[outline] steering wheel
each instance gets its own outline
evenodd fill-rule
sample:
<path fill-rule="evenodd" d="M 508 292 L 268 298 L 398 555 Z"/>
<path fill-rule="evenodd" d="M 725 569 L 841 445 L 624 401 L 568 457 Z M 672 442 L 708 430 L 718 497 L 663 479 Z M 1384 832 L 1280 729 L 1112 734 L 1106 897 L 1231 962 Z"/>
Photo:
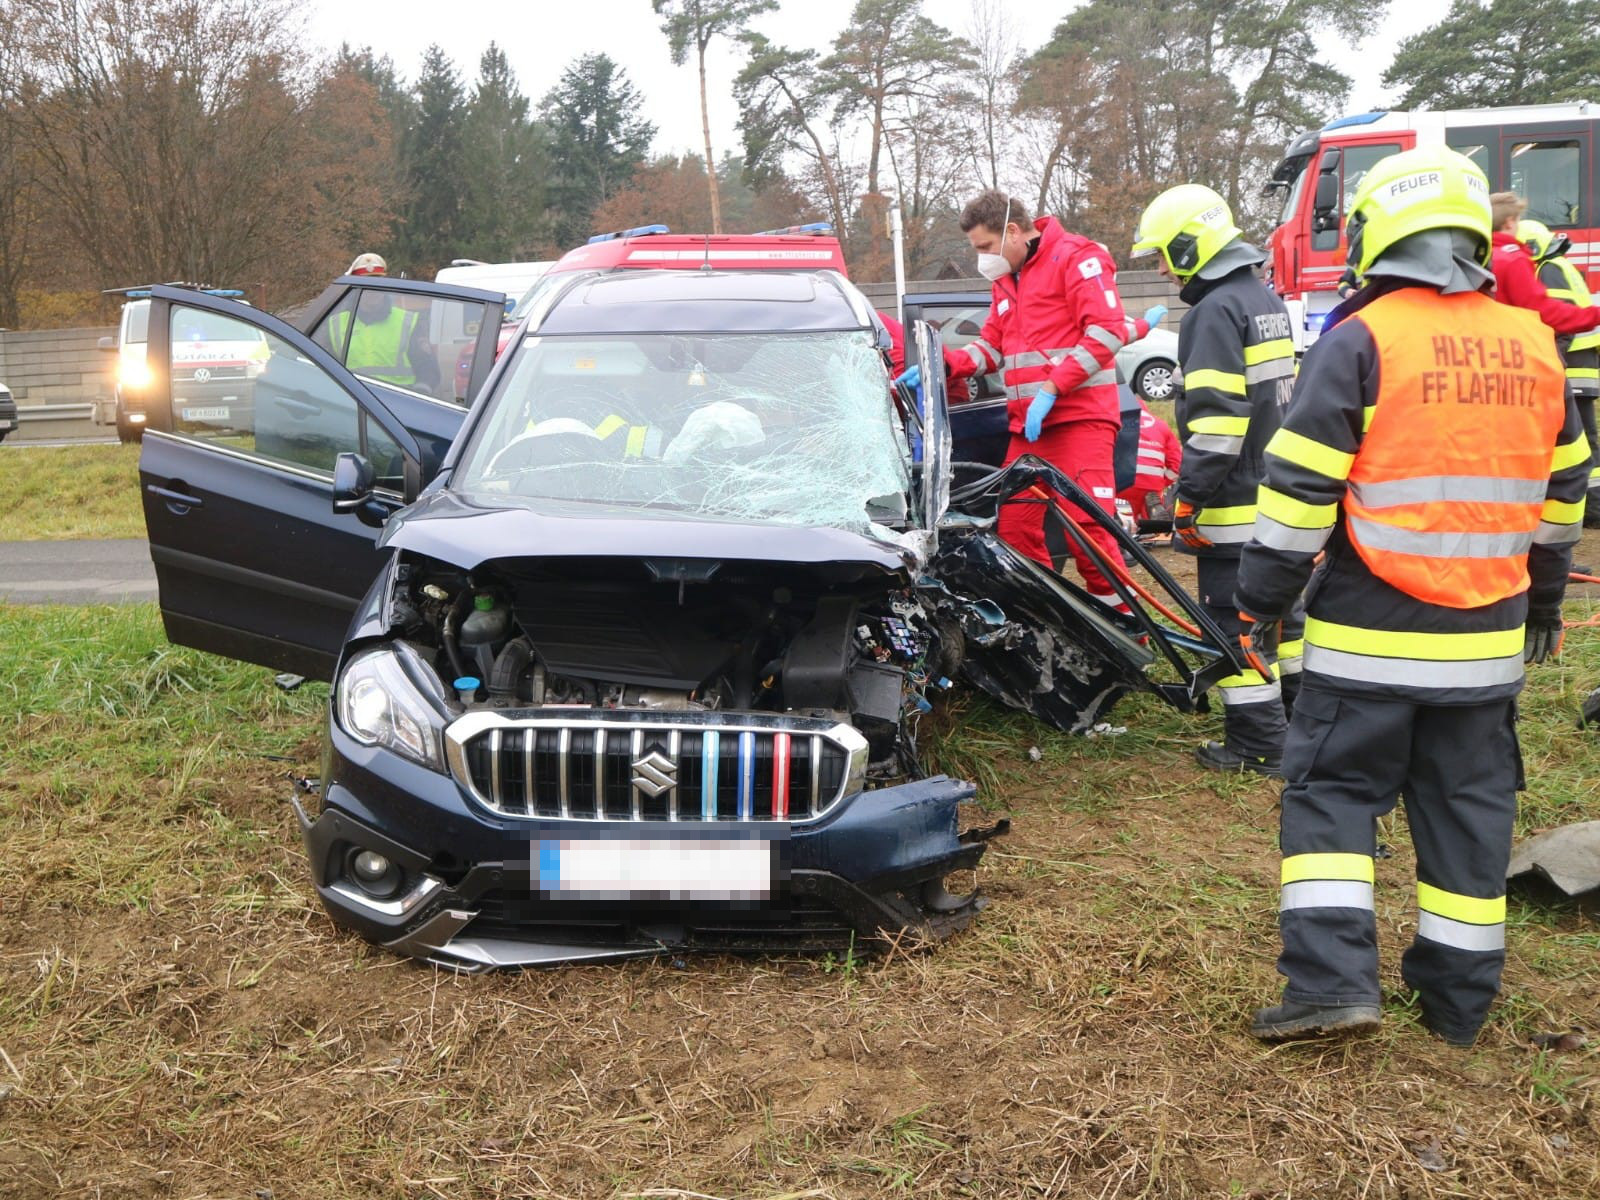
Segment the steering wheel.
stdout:
<path fill-rule="evenodd" d="M 648 424 L 634 404 L 610 388 L 596 382 L 585 380 L 572 380 L 551 384 L 545 393 L 539 396 L 536 405 L 536 419 L 540 421 L 563 417 L 578 419 L 592 428 L 610 416 L 619 416 L 631 424 Z"/>
<path fill-rule="evenodd" d="M 530 431 L 519 435 L 496 452 L 486 465 L 485 472 L 492 475 L 536 468 L 588 463 L 592 464 L 606 461 L 606 444 L 590 433 L 578 432 L 541 433 Z"/>

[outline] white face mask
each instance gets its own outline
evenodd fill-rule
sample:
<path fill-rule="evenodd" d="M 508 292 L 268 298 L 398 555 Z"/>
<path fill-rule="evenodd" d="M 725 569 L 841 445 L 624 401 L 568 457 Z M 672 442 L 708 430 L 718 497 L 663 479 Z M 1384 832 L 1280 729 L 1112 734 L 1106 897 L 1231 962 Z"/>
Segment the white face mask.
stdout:
<path fill-rule="evenodd" d="M 978 253 L 977 258 L 977 269 L 983 276 L 992 281 L 997 281 L 1012 271 L 1011 265 L 1003 254 L 989 253 Z"/>
<path fill-rule="evenodd" d="M 977 255 L 977 269 L 983 276 L 991 281 L 996 281 L 1013 272 L 1014 268 L 1003 253 L 994 253 L 982 252 Z M 1000 249 L 1004 251 L 1006 239 L 1009 233 L 1010 221 L 1003 227 Z M 1008 196 L 1006 203 L 1008 218 L 1010 214 L 1010 201 Z"/>

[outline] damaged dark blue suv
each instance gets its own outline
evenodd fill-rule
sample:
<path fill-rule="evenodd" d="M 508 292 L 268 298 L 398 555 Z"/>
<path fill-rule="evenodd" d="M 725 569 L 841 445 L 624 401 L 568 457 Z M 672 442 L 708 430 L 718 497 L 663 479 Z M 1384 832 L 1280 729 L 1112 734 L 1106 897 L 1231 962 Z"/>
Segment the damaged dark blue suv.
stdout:
<path fill-rule="evenodd" d="M 1032 460 L 956 487 L 942 395 L 893 398 L 871 309 L 858 291 L 833 271 L 578 271 L 544 294 L 468 409 L 416 387 L 425 371 L 351 363 L 325 324 L 365 301 L 332 296 L 297 329 L 230 302 L 157 288 L 151 315 L 151 365 L 165 363 L 172 324 L 195 307 L 261 331 L 271 352 L 255 382 L 254 428 L 210 436 L 172 428 L 159 377 L 140 472 L 164 618 L 172 640 L 333 680 L 319 807 L 296 805 L 317 891 L 334 921 L 398 952 L 464 970 L 702 949 L 837 950 L 891 933 L 935 939 L 963 926 L 983 904 L 971 878 L 992 829 L 962 829 L 957 812 L 973 785 L 923 771 L 914 735 L 935 694 L 963 679 L 1068 730 L 1094 723 L 1129 687 L 1151 688 L 1188 707 L 1211 675 L 1235 669 L 1209 635 L 1175 644 L 1140 608 L 1126 621 L 1010 550 L 992 532 L 995 504 L 1049 474 Z M 422 313 L 440 362 L 471 355 L 493 314 L 484 296 L 398 281 L 342 280 Z M 941 361 L 934 333 L 916 327 L 915 358 Z M 1151 682 L 1158 654 L 1175 665 L 1176 683 Z M 1197 622 L 1200 610 L 1146 561 Z M 435 320 L 426 306 L 463 306 Z"/>

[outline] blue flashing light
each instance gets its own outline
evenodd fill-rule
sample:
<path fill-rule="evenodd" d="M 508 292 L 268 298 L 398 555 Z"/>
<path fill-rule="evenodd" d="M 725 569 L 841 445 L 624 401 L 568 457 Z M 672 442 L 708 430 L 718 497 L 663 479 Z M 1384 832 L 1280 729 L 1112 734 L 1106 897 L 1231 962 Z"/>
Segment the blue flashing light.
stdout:
<path fill-rule="evenodd" d="M 1323 126 L 1323 132 L 1355 126 L 1365 125 L 1373 123 L 1388 115 L 1388 110 L 1375 110 L 1367 113 L 1351 115 L 1336 119 Z"/>
<path fill-rule="evenodd" d="M 814 222 L 798 225 L 761 231 L 751 236 L 815 235 L 830 236 L 835 233 L 834 226 L 829 222 Z"/>
<path fill-rule="evenodd" d="M 193 289 L 203 294 L 227 298 L 236 298 L 245 296 L 244 291 L 239 289 L 206 289 Z M 150 298 L 153 294 L 151 289 L 147 287 L 122 290 L 115 294 L 121 294 L 128 299 Z"/>
<path fill-rule="evenodd" d="M 612 240 L 651 235 L 670 234 L 670 228 L 664 224 L 652 224 L 627 229 L 594 235 L 587 239 L 587 244 L 594 244 Z"/>

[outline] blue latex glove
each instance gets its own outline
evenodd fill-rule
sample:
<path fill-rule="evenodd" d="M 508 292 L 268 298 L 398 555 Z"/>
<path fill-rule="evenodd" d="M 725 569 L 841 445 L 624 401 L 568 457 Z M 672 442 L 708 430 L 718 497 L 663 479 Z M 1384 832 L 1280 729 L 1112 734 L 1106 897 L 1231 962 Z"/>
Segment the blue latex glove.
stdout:
<path fill-rule="evenodd" d="M 899 384 L 904 384 L 908 387 L 914 389 L 920 387 L 921 381 L 920 363 L 908 368 L 895 378 L 894 383 Z"/>
<path fill-rule="evenodd" d="M 1148 309 L 1144 314 L 1143 318 L 1153 330 L 1169 312 L 1166 306 L 1158 304 Z"/>
<path fill-rule="evenodd" d="M 1029 402 L 1024 425 L 1024 438 L 1029 442 L 1036 442 L 1041 434 L 1042 422 L 1052 409 L 1057 398 L 1055 394 L 1041 390 Z"/>

